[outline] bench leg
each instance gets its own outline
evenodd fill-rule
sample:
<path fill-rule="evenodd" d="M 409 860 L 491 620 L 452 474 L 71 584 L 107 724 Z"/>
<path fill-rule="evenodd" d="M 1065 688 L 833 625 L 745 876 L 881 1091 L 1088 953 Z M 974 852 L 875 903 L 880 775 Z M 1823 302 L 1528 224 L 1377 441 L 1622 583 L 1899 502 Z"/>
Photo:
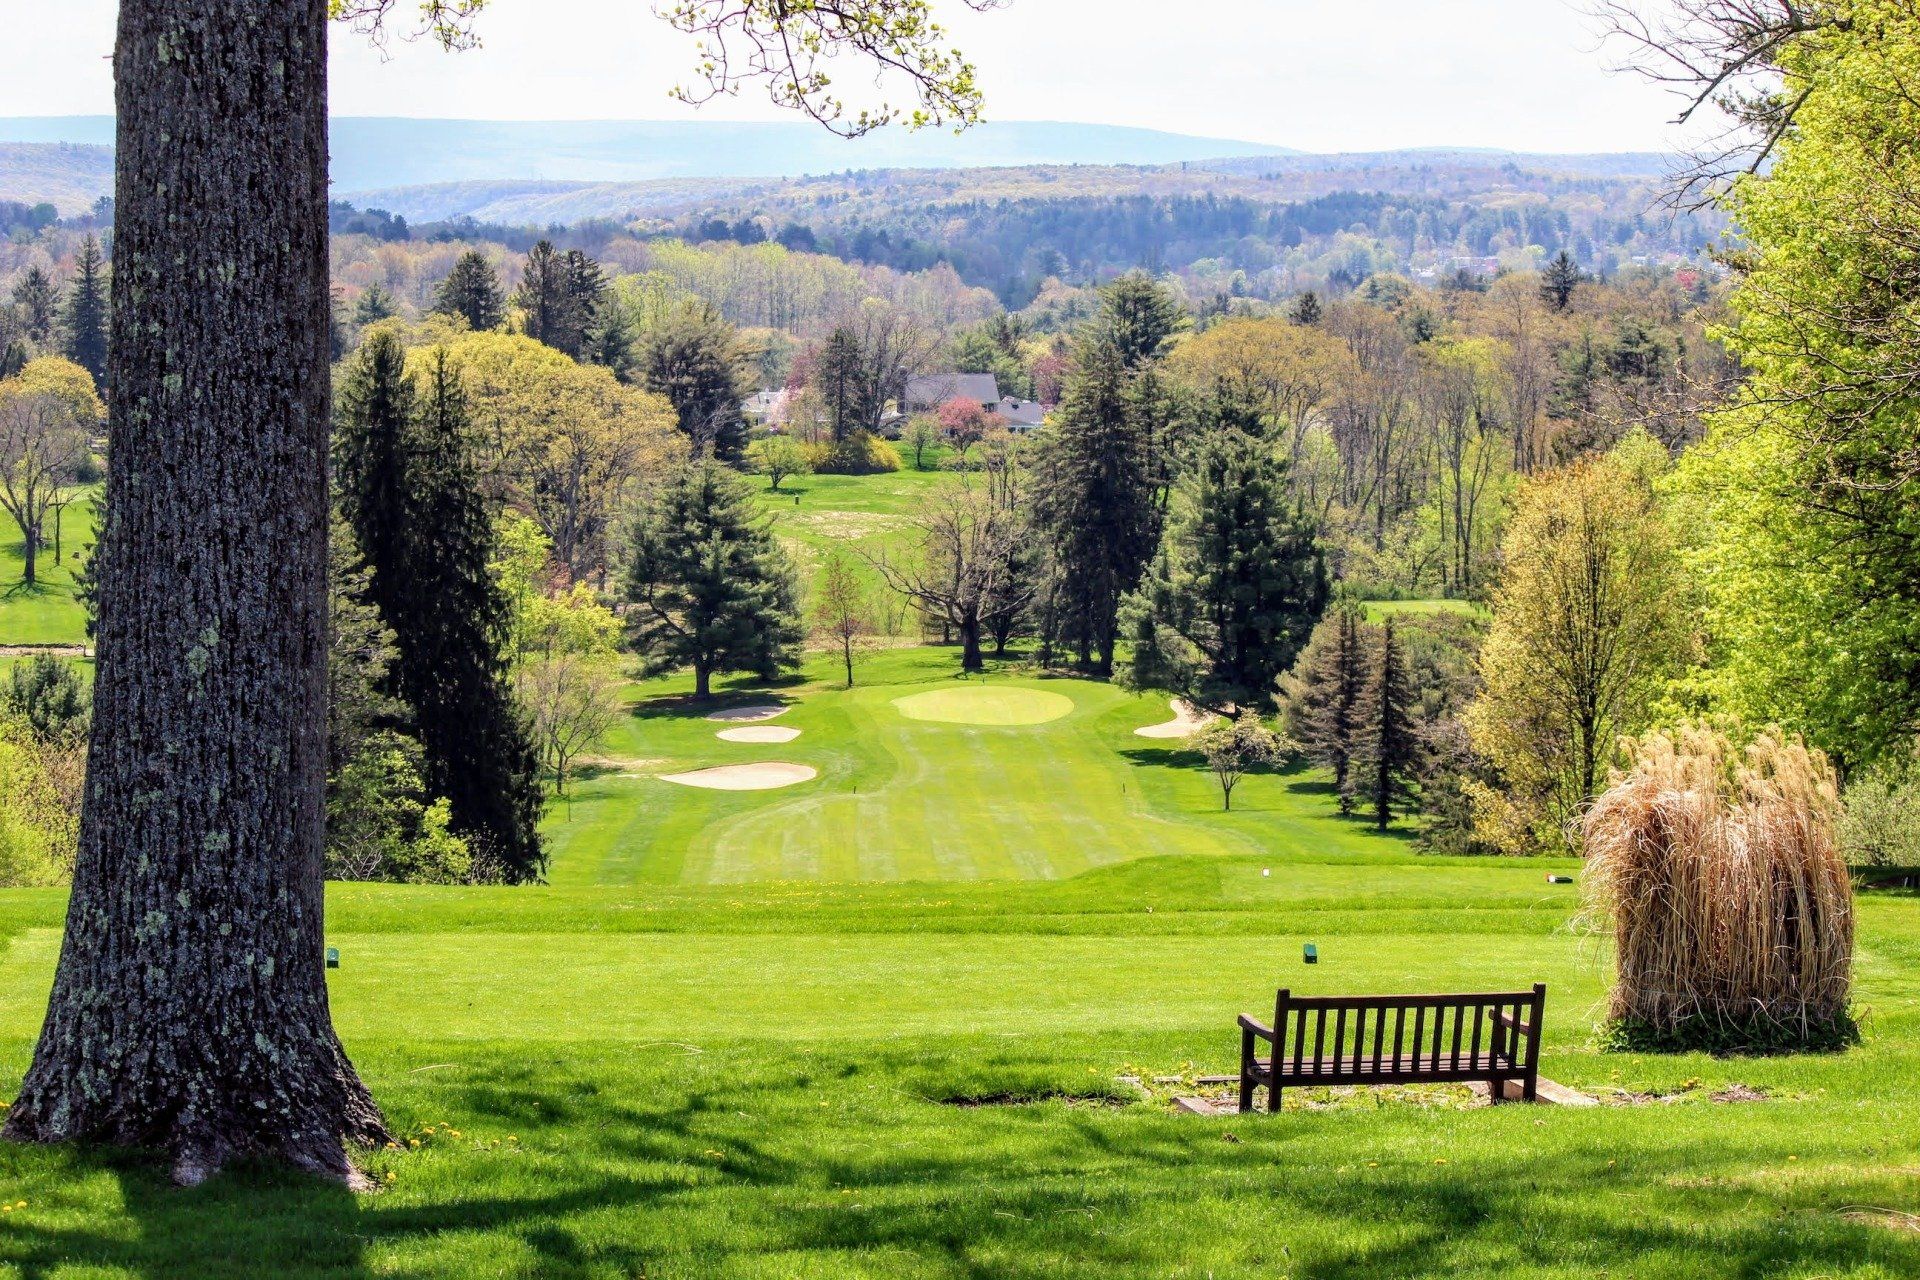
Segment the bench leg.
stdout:
<path fill-rule="evenodd" d="M 1239 1112 L 1243 1114 L 1253 1111 L 1256 1087 L 1253 1074 L 1254 1054 L 1254 1035 L 1252 1031 L 1243 1028 L 1242 1035 L 1239 1098 Z"/>
<path fill-rule="evenodd" d="M 1282 1093 L 1281 1087 L 1275 1083 L 1270 1086 L 1269 1097 L 1269 1113 L 1274 1114 L 1280 1114 L 1282 1107 L 1281 1097 Z"/>

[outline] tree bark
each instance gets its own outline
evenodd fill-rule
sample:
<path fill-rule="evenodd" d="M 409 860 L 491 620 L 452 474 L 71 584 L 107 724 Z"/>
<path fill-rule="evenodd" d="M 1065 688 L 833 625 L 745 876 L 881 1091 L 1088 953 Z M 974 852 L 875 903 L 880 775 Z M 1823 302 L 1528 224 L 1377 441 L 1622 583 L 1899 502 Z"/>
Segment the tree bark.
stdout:
<path fill-rule="evenodd" d="M 23 539 L 23 581 L 26 586 L 31 587 L 37 584 L 37 561 L 39 542 L 37 526 L 31 523 L 24 523 L 22 527 Z"/>
<path fill-rule="evenodd" d="M 118 120 L 109 482 L 113 510 L 100 551 L 96 697 L 79 855 L 52 999 L 32 1065 L 6 1123 L 6 1136 L 31 1141 L 93 1140 L 166 1151 L 178 1182 L 196 1183 L 236 1158 L 257 1156 L 353 1181 L 345 1144 L 383 1140 L 385 1125 L 332 1031 L 324 969 L 322 868 L 325 729 L 326 450 L 329 426 L 325 0 L 121 0 L 115 61 Z"/>
<path fill-rule="evenodd" d="M 711 673 L 709 669 L 704 663 L 695 662 L 695 671 L 696 687 L 695 694 L 696 698 L 704 700 L 711 696 Z"/>
<path fill-rule="evenodd" d="M 963 652 L 962 663 L 963 671 L 983 671 L 985 667 L 981 644 L 981 628 L 977 621 L 960 624 L 961 640 Z"/>

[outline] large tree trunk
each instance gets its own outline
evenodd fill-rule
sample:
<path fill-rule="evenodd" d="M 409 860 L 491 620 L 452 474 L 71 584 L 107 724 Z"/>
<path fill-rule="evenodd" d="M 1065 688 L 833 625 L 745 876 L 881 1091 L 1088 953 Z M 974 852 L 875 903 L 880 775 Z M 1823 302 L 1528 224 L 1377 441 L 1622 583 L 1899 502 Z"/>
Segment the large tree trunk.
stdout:
<path fill-rule="evenodd" d="M 23 581 L 26 586 L 31 587 L 37 584 L 37 561 L 39 542 L 37 529 L 32 523 L 22 525 L 23 539 Z"/>
<path fill-rule="evenodd" d="M 326 452 L 329 412 L 326 215 L 326 0 L 121 0 L 116 58 L 118 140 L 111 377 L 110 519 L 101 551 L 97 695 L 79 854 L 54 993 L 33 1063 L 5 1126 L 8 1137 L 35 1141 L 95 1140 L 167 1151 L 177 1180 L 196 1183 L 234 1158 L 256 1155 L 351 1180 L 345 1143 L 381 1140 L 385 1126 L 332 1031 L 324 973 L 322 871 L 325 697 Z"/>
<path fill-rule="evenodd" d="M 981 623 L 976 619 L 960 623 L 961 641 L 963 651 L 962 662 L 963 671 L 983 671 L 985 667 L 981 644 Z"/>

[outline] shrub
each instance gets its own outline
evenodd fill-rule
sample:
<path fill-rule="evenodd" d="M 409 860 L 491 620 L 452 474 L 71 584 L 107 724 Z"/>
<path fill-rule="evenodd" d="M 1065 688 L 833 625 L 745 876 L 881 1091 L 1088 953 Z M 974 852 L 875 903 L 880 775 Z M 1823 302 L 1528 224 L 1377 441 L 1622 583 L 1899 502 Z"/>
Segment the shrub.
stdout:
<path fill-rule="evenodd" d="M 1900 760 L 1882 763 L 1861 774 L 1845 791 L 1845 806 L 1839 824 L 1839 842 L 1847 863 L 1854 866 L 1920 867 L 1920 752 Z"/>
<path fill-rule="evenodd" d="M 78 841 L 81 756 L 78 744 L 41 741 L 23 721 L 0 716 L 0 888 L 57 884 L 69 877 Z"/>
<path fill-rule="evenodd" d="M 1834 774 L 1824 755 L 1769 730 L 1739 754 L 1725 735 L 1703 725 L 1668 733 L 1652 732 L 1634 744 L 1633 763 L 1598 800 L 1584 819 L 1588 905 L 1612 932 L 1617 971 L 1607 1010 L 1615 1042 L 1639 1049 L 1753 1051 L 1838 1046 L 1855 1037 L 1849 1005 L 1853 937 L 1852 886 L 1834 837 L 1838 805 Z"/>
<path fill-rule="evenodd" d="M 4 685 L 0 685 L 0 712 L 17 717 L 41 742 L 76 741 L 85 738 L 90 718 L 90 694 L 73 664 L 48 654 L 38 654 L 13 666 Z"/>
<path fill-rule="evenodd" d="M 902 464 L 898 452 L 887 442 L 865 432 L 857 432 L 836 443 L 810 446 L 808 452 L 812 471 L 817 474 L 848 475 L 862 475 L 897 472 Z"/>
<path fill-rule="evenodd" d="M 449 831 L 450 805 L 445 798 L 428 799 L 420 772 L 421 749 L 413 740 L 387 730 L 373 734 L 361 750 L 328 780 L 325 873 L 328 879 L 448 884 L 474 879 L 474 860 L 465 840 Z"/>

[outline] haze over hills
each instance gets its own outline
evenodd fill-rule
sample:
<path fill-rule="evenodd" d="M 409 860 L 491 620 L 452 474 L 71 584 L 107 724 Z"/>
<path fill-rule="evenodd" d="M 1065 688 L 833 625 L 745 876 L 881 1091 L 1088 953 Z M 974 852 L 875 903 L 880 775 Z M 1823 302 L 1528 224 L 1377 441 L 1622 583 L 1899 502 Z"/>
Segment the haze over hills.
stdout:
<path fill-rule="evenodd" d="M 853 168 L 926 168 L 1091 163 L 1161 164 L 1215 157 L 1290 154 L 1286 149 L 1231 139 L 1199 137 L 1109 125 L 1032 121 L 988 122 L 959 135 L 937 130 L 882 130 L 857 141 L 842 139 L 809 122 L 738 123 L 718 121 L 498 121 L 339 116 L 332 121 L 333 180 L 336 191 L 473 180 L 633 181 L 680 177 L 776 177 L 837 172 Z M 110 116 L 0 118 L 0 142 L 112 145 L 113 122 Z"/>

